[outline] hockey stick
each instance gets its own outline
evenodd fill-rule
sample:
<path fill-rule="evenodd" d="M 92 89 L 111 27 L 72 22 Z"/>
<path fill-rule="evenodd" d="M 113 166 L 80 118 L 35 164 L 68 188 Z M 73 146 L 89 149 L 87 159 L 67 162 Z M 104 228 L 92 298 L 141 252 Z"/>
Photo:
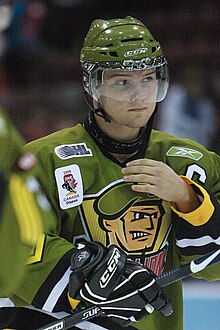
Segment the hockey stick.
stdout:
<path fill-rule="evenodd" d="M 220 250 L 215 251 L 217 252 L 207 254 L 196 259 L 190 262 L 180 266 L 172 270 L 166 272 L 157 277 L 156 280 L 157 284 L 162 288 L 167 286 L 200 271 L 210 266 L 220 262 Z M 70 328 L 80 322 L 85 321 L 98 316 L 104 314 L 100 307 L 96 306 L 92 306 L 79 312 L 61 319 L 53 322 L 49 324 L 36 330 L 65 330 Z"/>

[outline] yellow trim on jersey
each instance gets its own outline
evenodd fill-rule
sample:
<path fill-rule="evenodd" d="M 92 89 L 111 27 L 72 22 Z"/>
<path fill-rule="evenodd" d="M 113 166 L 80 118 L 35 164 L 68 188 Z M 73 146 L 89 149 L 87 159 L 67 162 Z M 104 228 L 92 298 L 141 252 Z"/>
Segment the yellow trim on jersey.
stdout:
<path fill-rule="evenodd" d="M 28 260 L 26 264 L 31 264 L 41 261 L 42 255 L 43 255 L 43 251 L 45 239 L 46 236 L 43 234 L 41 234 L 35 247 L 34 247 L 32 255 L 28 258 Z"/>
<path fill-rule="evenodd" d="M 41 214 L 40 213 L 32 192 L 29 191 L 26 186 L 22 179 L 16 173 L 10 178 L 9 185 L 9 190 L 13 208 L 16 216 L 18 225 L 20 232 L 20 238 L 23 243 L 30 245 L 35 245 L 43 231 Z"/>
<path fill-rule="evenodd" d="M 180 177 L 187 183 L 191 185 L 195 185 L 201 192 L 203 196 L 203 200 L 201 204 L 198 208 L 193 211 L 188 213 L 184 213 L 177 210 L 171 205 L 172 210 L 181 217 L 194 226 L 200 226 L 208 222 L 210 219 L 214 211 L 214 207 L 210 199 L 210 197 L 206 190 L 195 182 L 184 176 Z"/>

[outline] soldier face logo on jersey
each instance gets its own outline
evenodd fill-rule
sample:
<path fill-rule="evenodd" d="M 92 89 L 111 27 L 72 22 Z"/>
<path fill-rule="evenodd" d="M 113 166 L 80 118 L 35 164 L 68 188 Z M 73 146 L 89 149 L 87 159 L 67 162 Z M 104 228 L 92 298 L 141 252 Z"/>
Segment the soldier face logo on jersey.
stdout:
<path fill-rule="evenodd" d="M 105 219 L 100 216 L 99 221 L 100 227 L 104 229 L 108 233 L 109 243 L 119 245 L 125 250 L 130 252 L 134 251 L 147 250 L 151 250 L 154 246 L 157 235 L 160 228 L 162 216 L 164 212 L 163 208 L 159 201 L 155 201 L 154 203 L 147 201 L 142 201 L 140 202 L 135 202 L 132 206 L 125 210 L 125 211 L 119 218 Z"/>
<path fill-rule="evenodd" d="M 160 229 L 162 217 L 165 212 L 161 201 L 157 199 L 148 199 L 146 194 L 136 195 L 138 194 L 129 191 L 129 199 L 126 199 L 125 189 L 128 190 L 128 184 L 120 184 L 102 194 L 94 203 L 94 207 L 95 211 L 98 215 L 99 226 L 107 233 L 108 241 L 109 243 L 118 245 L 126 251 L 129 252 L 135 252 L 143 250 L 146 251 L 152 250 L 155 244 L 157 237 L 157 235 Z"/>
<path fill-rule="evenodd" d="M 166 256 L 168 243 L 167 238 L 171 225 L 170 207 L 168 203 L 153 195 L 149 195 L 142 193 L 138 193 L 131 190 L 131 184 L 120 181 L 108 187 L 95 196 L 94 195 L 83 202 L 83 213 L 85 217 L 87 226 L 91 239 L 101 242 L 105 245 L 114 244 L 120 247 L 129 254 L 131 258 L 144 264 L 150 268 L 158 275 L 161 273 Z M 95 212 L 91 212 L 92 207 Z M 97 222 L 99 225 L 97 228 Z"/>

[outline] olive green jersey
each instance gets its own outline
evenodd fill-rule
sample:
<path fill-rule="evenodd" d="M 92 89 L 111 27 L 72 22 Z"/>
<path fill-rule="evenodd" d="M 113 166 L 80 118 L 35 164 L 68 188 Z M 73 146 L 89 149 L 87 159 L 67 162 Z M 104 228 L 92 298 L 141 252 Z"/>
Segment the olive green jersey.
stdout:
<path fill-rule="evenodd" d="M 83 125 L 79 124 L 72 128 L 68 128 L 32 142 L 27 145 L 24 149 L 35 153 L 39 161 L 38 176 L 57 214 L 57 223 L 53 228 L 50 223 L 46 227 L 47 234 L 43 245 L 36 249 L 37 257 L 34 264 L 27 266 L 24 283 L 21 288 L 16 288 L 9 297 L 16 305 L 31 304 L 48 312 L 68 311 L 70 307 L 68 303 L 67 292 L 70 270 L 70 261 L 72 250 L 76 244 L 89 240 L 102 242 L 104 245 L 117 244 L 127 252 L 132 259 L 140 262 L 150 268 L 158 275 L 164 271 L 172 269 L 189 260 L 218 248 L 220 232 L 219 209 L 218 198 L 220 198 L 220 158 L 197 143 L 187 139 L 178 139 L 153 129 L 147 150 L 136 156 L 162 161 L 169 165 L 175 172 L 192 185 L 197 194 L 203 196 L 203 201 L 200 207 L 191 213 L 185 214 L 179 212 L 167 202 L 152 194 L 138 193 L 131 190 L 130 183 L 124 183 L 121 171 L 124 164 L 120 164 L 116 159 L 105 151 L 100 149 Z M 156 312 L 146 317 L 138 323 L 131 324 L 135 328 L 145 330 L 182 329 L 183 315 L 182 304 L 182 283 L 178 282 L 163 289 L 172 302 L 174 311 L 171 316 L 165 317 Z M 214 266 L 197 275 L 210 280 L 220 279 L 220 267 Z"/>
<path fill-rule="evenodd" d="M 34 253 L 35 247 L 43 243 L 43 227 L 42 218 L 43 216 L 51 218 L 52 209 L 49 202 L 41 191 L 38 181 L 35 179 L 34 174 L 35 157 L 29 154 L 22 155 L 22 148 L 24 141 L 10 122 L 3 111 L 0 111 L 0 180 L 1 184 L 0 193 L 0 292 L 1 296 L 13 288 L 20 283 L 22 274 L 23 274 L 26 262 L 33 262 L 35 257 Z"/>

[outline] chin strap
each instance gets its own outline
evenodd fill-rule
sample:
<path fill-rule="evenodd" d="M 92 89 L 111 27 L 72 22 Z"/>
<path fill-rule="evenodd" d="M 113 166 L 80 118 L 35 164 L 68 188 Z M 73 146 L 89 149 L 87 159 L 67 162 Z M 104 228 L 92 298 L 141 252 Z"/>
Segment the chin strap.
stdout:
<path fill-rule="evenodd" d="M 95 113 L 98 116 L 102 118 L 107 122 L 111 123 L 111 120 L 110 119 L 104 110 L 100 107 L 99 107 L 95 109 L 91 104 L 89 101 L 89 97 L 87 92 L 85 91 L 83 92 L 86 103 L 91 111 Z"/>
<path fill-rule="evenodd" d="M 107 122 L 111 123 L 111 120 L 110 119 L 104 110 L 100 107 L 96 109 L 95 108 L 94 112 L 96 115 L 102 118 Z"/>
<path fill-rule="evenodd" d="M 94 111 L 90 111 L 84 123 L 84 126 L 89 133 L 93 138 L 98 146 L 106 151 L 111 153 L 124 154 L 132 154 L 138 151 L 143 143 L 147 145 L 148 143 L 149 137 L 151 132 L 153 119 L 154 116 L 152 115 L 146 127 L 141 127 L 139 136 L 135 140 L 127 142 L 123 142 L 115 140 L 111 138 L 101 131 L 99 127 L 96 122 L 95 118 Z"/>

